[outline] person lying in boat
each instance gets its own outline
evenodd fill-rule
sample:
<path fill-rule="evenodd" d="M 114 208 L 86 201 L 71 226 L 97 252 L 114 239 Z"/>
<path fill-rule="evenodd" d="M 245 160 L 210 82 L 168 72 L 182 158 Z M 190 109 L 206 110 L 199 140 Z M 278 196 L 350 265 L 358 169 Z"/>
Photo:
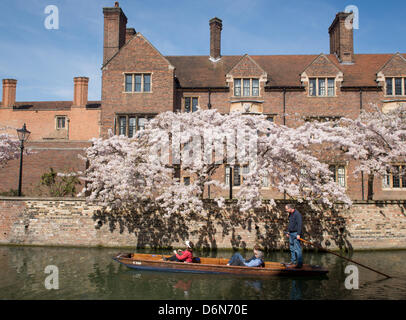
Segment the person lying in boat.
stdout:
<path fill-rule="evenodd" d="M 256 250 L 257 251 L 261 252 L 261 247 L 259 245 L 255 245 L 253 249 L 254 251 L 254 255 L 249 259 L 245 261 L 247 263 L 255 259 L 256 259 L 255 252 L 256 254 Z M 265 267 L 265 263 L 266 262 L 262 261 L 262 265 L 259 266 L 261 267 Z"/>
<path fill-rule="evenodd" d="M 235 253 L 228 262 L 227 265 L 230 266 L 242 266 L 255 267 L 259 267 L 264 266 L 263 255 L 264 257 L 263 252 L 255 248 L 254 249 L 254 257 L 250 259 L 247 261 L 242 257 L 240 253 Z"/>
<path fill-rule="evenodd" d="M 174 250 L 174 255 L 169 258 L 163 258 L 164 261 L 168 261 L 185 262 L 192 263 L 193 261 L 193 248 L 194 246 L 192 242 L 191 241 L 187 241 L 185 242 L 186 246 L 186 250 L 182 252 L 181 250 L 177 250 L 179 251 Z"/>

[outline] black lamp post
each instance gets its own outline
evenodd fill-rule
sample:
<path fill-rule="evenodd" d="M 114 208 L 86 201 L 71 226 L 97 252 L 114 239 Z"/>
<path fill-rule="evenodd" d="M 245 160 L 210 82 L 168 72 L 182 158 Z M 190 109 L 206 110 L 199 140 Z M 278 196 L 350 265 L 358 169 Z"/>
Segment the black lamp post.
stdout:
<path fill-rule="evenodd" d="M 31 132 L 26 129 L 26 125 L 25 122 L 23 126 L 21 129 L 17 129 L 18 139 L 19 139 L 21 144 L 20 145 L 21 152 L 20 157 L 20 164 L 19 177 L 18 196 L 21 196 L 22 180 L 22 175 L 23 157 L 24 143 L 28 138 Z"/>

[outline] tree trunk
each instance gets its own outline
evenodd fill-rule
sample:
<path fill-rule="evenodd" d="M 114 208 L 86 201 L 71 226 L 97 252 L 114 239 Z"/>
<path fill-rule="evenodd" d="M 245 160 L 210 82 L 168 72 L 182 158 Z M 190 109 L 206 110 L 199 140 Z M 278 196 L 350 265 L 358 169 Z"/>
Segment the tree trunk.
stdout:
<path fill-rule="evenodd" d="M 373 196 L 374 192 L 373 191 L 374 175 L 372 172 L 370 175 L 369 173 L 368 180 L 368 195 L 367 199 L 369 200 L 373 200 Z"/>

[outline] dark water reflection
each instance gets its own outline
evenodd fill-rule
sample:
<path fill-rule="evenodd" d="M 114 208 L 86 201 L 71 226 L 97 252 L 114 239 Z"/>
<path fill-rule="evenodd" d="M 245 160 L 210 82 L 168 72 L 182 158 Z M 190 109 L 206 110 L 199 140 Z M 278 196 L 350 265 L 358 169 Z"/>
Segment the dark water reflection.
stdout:
<path fill-rule="evenodd" d="M 406 299 L 406 251 L 355 252 L 351 258 L 395 277 L 383 281 L 383 277 L 365 269 L 359 268 L 360 281 L 358 290 L 347 290 L 344 284 L 347 274 L 343 271 L 349 263 L 330 254 L 309 252 L 304 252 L 305 262 L 326 266 L 330 271 L 327 279 L 260 278 L 229 276 L 150 272 L 131 270 L 110 259 L 121 250 L 116 249 L 84 248 L 26 247 L 0 246 L 0 299 L 195 299 L 242 299 L 246 300 L 255 299 Z M 59 290 L 46 290 L 44 283 L 45 279 L 48 275 L 43 272 L 48 265 L 56 265 L 59 270 Z M 289 252 L 274 252 L 266 255 L 266 260 L 279 261 L 289 261 Z M 220 251 L 210 256 L 230 257 L 232 253 L 227 251 Z M 248 251 L 245 256 L 251 256 Z"/>

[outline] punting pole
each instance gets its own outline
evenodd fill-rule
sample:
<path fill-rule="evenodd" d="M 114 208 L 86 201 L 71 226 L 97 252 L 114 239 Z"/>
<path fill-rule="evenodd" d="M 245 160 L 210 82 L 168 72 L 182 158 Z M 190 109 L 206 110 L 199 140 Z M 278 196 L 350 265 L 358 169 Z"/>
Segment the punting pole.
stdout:
<path fill-rule="evenodd" d="M 378 271 L 360 263 L 345 257 L 338 254 L 334 252 L 317 245 L 309 241 L 299 238 L 299 240 L 307 244 L 309 244 L 319 249 L 323 250 L 339 257 L 346 260 L 361 266 L 365 268 L 375 272 L 386 277 L 387 278 L 392 278 L 392 277 L 388 275 Z"/>

